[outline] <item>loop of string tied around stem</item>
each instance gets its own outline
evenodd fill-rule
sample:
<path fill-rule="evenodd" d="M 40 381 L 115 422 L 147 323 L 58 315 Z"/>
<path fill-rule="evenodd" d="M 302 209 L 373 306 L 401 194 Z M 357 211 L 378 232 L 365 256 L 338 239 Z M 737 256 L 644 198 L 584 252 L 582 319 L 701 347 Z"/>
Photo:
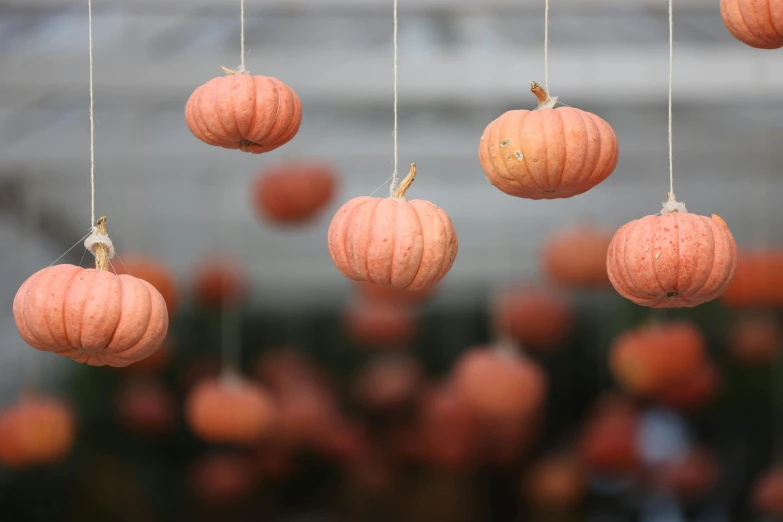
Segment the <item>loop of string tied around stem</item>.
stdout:
<path fill-rule="evenodd" d="M 96 245 L 105 245 L 108 259 L 113 259 L 115 256 L 115 250 L 112 241 L 106 232 L 105 224 L 106 218 L 103 217 L 98 220 L 98 225 L 92 227 L 90 235 L 85 239 L 84 244 L 85 248 L 94 256 L 97 257 Z"/>
<path fill-rule="evenodd" d="M 250 74 L 249 70 L 247 70 L 244 64 L 240 64 L 236 69 L 231 69 L 221 65 L 220 67 L 223 72 L 227 75 L 233 75 Z"/>

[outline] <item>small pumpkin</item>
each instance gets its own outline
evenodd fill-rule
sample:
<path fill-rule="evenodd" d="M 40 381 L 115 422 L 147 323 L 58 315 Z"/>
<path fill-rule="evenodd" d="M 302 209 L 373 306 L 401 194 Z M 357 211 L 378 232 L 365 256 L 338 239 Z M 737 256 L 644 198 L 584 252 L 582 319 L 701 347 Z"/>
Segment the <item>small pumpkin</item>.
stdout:
<path fill-rule="evenodd" d="M 660 403 L 668 407 L 685 412 L 691 412 L 707 406 L 713 401 L 720 390 L 722 383 L 722 377 L 716 366 L 710 363 L 706 363 L 686 378 L 672 385 L 656 397 Z"/>
<path fill-rule="evenodd" d="M 117 275 L 109 270 L 108 247 L 103 242 L 93 245 L 96 256 L 96 269 L 87 269 L 67 264 L 47 267 L 35 273 L 21 285 L 14 300 L 13 312 L 16 325 L 22 339 L 33 348 L 58 354 L 89 365 L 123 367 L 150 356 L 164 341 L 168 327 L 168 313 L 164 298 L 150 283 L 129 275 Z M 98 219 L 96 236 L 106 238 L 106 217 Z"/>
<path fill-rule="evenodd" d="M 721 0 L 720 7 L 723 20 L 725 25 L 735 38 L 749 46 L 761 49 L 777 49 L 783 47 L 783 4 L 778 0 Z"/>
<path fill-rule="evenodd" d="M 115 401 L 115 410 L 122 425 L 130 432 L 139 436 L 153 438 L 167 435 L 171 433 L 175 426 L 176 416 L 176 409 L 173 398 L 160 380 L 147 378 L 128 379 L 118 389 Z"/>
<path fill-rule="evenodd" d="M 769 517 L 783 517 L 783 468 L 777 467 L 769 470 L 762 475 L 756 482 L 753 487 L 752 500 L 753 507 L 760 513 Z"/>
<path fill-rule="evenodd" d="M 179 298 L 175 278 L 167 266 L 154 259 L 141 256 L 131 256 L 124 257 L 121 263 L 114 264 L 114 269 L 117 274 L 127 274 L 146 281 L 152 285 L 163 297 L 166 303 L 168 313 L 170 317 L 177 313 L 179 302 Z"/>
<path fill-rule="evenodd" d="M 559 347 L 569 339 L 573 329 L 574 315 L 571 304 L 558 292 L 547 288 L 521 287 L 510 289 L 498 295 L 493 306 L 494 325 L 498 333 L 516 340 L 522 344 L 524 348 L 540 351 L 550 350 Z"/>
<path fill-rule="evenodd" d="M 662 481 L 666 488 L 679 498 L 686 501 L 703 499 L 712 489 L 716 484 L 719 478 L 720 470 L 718 459 L 710 450 L 700 448 L 691 450 L 672 462 L 665 464 L 662 473 Z"/>
<path fill-rule="evenodd" d="M 201 456 L 191 467 L 189 471 L 189 483 L 195 498 L 209 505 L 216 506 L 223 506 L 232 505 L 245 499 L 251 494 L 257 483 L 254 471 L 247 458 L 238 454 L 217 452 Z"/>
<path fill-rule="evenodd" d="M 358 345 L 369 348 L 391 348 L 403 346 L 411 342 L 415 338 L 418 328 L 415 316 L 408 308 L 388 303 L 370 301 L 366 302 L 357 301 L 348 306 L 346 310 L 343 323 L 344 329 L 350 339 Z"/>
<path fill-rule="evenodd" d="M 463 354 L 454 367 L 452 376 L 455 389 L 460 395 L 469 409 L 480 418 L 492 421 L 512 421 L 531 418 L 539 408 L 544 400 L 547 389 L 546 376 L 537 365 L 514 352 L 513 348 L 499 347 L 471 349 Z"/>
<path fill-rule="evenodd" d="M 587 225 L 580 225 L 576 227 L 565 229 L 549 237 L 544 245 L 541 256 L 543 269 L 549 281 L 562 287 L 578 289 L 583 288 L 592 289 L 596 288 L 611 287 L 606 269 L 606 257 L 613 234 L 609 232 Z"/>
<path fill-rule="evenodd" d="M 610 367 L 614 376 L 629 392 L 646 397 L 652 397 L 663 393 L 670 387 L 690 378 L 705 364 L 705 341 L 703 335 L 693 324 L 685 322 L 673 322 L 662 324 L 655 324 L 628 331 L 620 335 L 612 345 L 610 353 Z"/>
<path fill-rule="evenodd" d="M 558 98 L 552 98 L 538 83 L 532 82 L 531 89 L 540 103 L 536 111 L 514 110 L 507 112 L 488 125 L 481 138 L 479 148 L 479 161 L 488 181 L 506 194 L 533 200 L 567 198 L 584 193 L 605 180 L 615 169 L 619 155 L 616 135 L 609 124 L 595 114 L 569 107 L 554 108 Z"/>
<path fill-rule="evenodd" d="M 334 264 L 345 277 L 357 281 L 367 281 L 381 285 L 417 290 L 429 287 L 444 277 L 451 268 L 457 255 L 458 241 L 454 227 L 447 213 L 429 201 L 421 200 L 408 201 L 405 196 L 416 175 L 416 164 L 411 164 L 409 173 L 389 198 L 358 197 L 347 202 L 338 211 L 331 223 L 328 233 L 328 248 Z"/>
<path fill-rule="evenodd" d="M 256 178 L 252 191 L 254 207 L 262 218 L 276 224 L 300 224 L 311 220 L 330 203 L 334 195 L 337 182 L 337 175 L 333 167 L 327 163 L 313 162 L 288 162 L 267 168 Z"/>
<path fill-rule="evenodd" d="M 358 399 L 367 408 L 377 410 L 385 410 L 409 404 L 414 397 L 422 381 L 423 373 L 422 368 L 414 359 L 403 356 L 397 357 L 388 357 L 376 359 L 361 369 L 357 376 L 355 386 Z"/>
<path fill-rule="evenodd" d="M 25 397 L 17 404 L 0 412 L 0 464 L 13 468 L 58 463 L 67 457 L 73 445 L 76 424 L 72 410 L 63 402 L 55 398 Z"/>
<path fill-rule="evenodd" d="M 212 308 L 239 303 L 247 294 L 247 284 L 245 275 L 239 266 L 229 261 L 215 258 L 203 260 L 196 268 L 193 283 L 196 301 L 202 306 Z"/>
<path fill-rule="evenodd" d="M 292 347 L 283 346 L 275 348 L 265 352 L 256 359 L 253 365 L 253 375 L 276 393 L 280 393 L 303 384 L 318 384 L 321 379 L 317 369 L 310 360 L 299 351 Z"/>
<path fill-rule="evenodd" d="M 522 485 L 523 497 L 540 512 L 556 513 L 570 510 L 578 507 L 587 495 L 587 483 L 582 465 L 578 458 L 574 455 L 564 453 L 545 456 L 533 465 L 524 478 Z"/>
<path fill-rule="evenodd" d="M 275 404 L 271 396 L 259 385 L 245 381 L 233 374 L 224 374 L 221 378 L 204 380 L 191 391 L 186 401 L 186 416 L 188 423 L 195 434 L 207 441 L 240 444 L 252 444 L 260 441 L 271 432 L 275 419 Z"/>
<path fill-rule="evenodd" d="M 775 360 L 781 344 L 781 327 L 776 317 L 772 315 L 749 315 L 736 318 L 731 322 L 728 338 L 728 344 L 730 352 L 737 360 L 746 364 L 768 364 Z"/>
<path fill-rule="evenodd" d="M 246 70 L 234 71 L 224 69 L 229 75 L 214 78 L 196 89 L 188 100 L 185 109 L 185 122 L 195 137 L 208 144 L 228 149 L 236 149 L 256 154 L 268 152 L 288 143 L 297 133 L 300 127 L 302 115 L 301 101 L 293 90 L 276 78 L 248 74 Z"/>
<path fill-rule="evenodd" d="M 659 308 L 693 307 L 712 300 L 721 295 L 730 284 L 737 265 L 737 246 L 727 224 L 717 214 L 710 218 L 690 213 L 671 194 L 660 215 L 650 215 L 626 224 L 618 230 L 611 242 L 607 257 L 607 270 L 610 281 L 618 293 L 638 305 Z"/>
<path fill-rule="evenodd" d="M 276 435 L 286 444 L 293 447 L 312 447 L 339 421 L 337 406 L 330 390 L 326 387 L 304 383 L 300 385 L 287 388 L 276 395 L 277 409 L 278 413 Z"/>
<path fill-rule="evenodd" d="M 634 473 L 639 467 L 641 461 L 637 443 L 639 424 L 638 413 L 631 407 L 619 402 L 608 405 L 604 404 L 593 415 L 585 426 L 580 443 L 580 459 L 589 472 L 599 475 L 615 477 L 628 475 Z"/>
<path fill-rule="evenodd" d="M 749 250 L 739 252 L 736 271 L 732 281 L 721 298 L 722 303 L 728 307 L 735 309 L 756 308 L 783 308 L 783 250 Z"/>

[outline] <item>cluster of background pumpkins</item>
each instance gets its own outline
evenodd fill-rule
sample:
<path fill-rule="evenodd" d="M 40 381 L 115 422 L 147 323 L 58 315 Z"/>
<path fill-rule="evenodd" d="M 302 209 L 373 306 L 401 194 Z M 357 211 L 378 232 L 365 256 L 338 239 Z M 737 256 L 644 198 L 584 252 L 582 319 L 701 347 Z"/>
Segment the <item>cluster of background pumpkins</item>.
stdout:
<path fill-rule="evenodd" d="M 490 312 L 494 345 L 469 348 L 438 382 L 426 382 L 424 370 L 403 349 L 417 337 L 419 310 L 451 267 L 457 252 L 456 233 L 446 213 L 431 203 L 404 199 L 415 174 L 414 168 L 388 198 L 355 198 L 338 210 L 329 232 L 329 250 L 339 271 L 357 282 L 357 298 L 344 312 L 341 327 L 355 345 L 386 350 L 360 371 L 351 388 L 366 412 L 381 412 L 396 419 L 380 444 L 341 404 L 339 389 L 302 355 L 290 350 L 266 353 L 253 363 L 250 378 L 241 377 L 239 366 L 172 367 L 173 336 L 167 336 L 169 320 L 178 311 L 176 286 L 168 271 L 151 260 L 130 258 L 110 271 L 58 265 L 39 271 L 21 286 L 13 307 L 19 333 L 30 346 L 94 365 L 128 366 L 114 396 L 116 416 L 128 431 L 144 438 L 164 437 L 176 428 L 177 402 L 160 375 L 172 371 L 186 384 L 182 403 L 189 429 L 203 441 L 235 449 L 207 454 L 194 467 L 191 486 L 205 502 L 230 503 L 252 492 L 261 481 L 284 479 L 291 470 L 291 456 L 304 448 L 340 463 L 365 489 L 382 489 L 393 480 L 392 461 L 416 462 L 447 469 L 473 469 L 481 465 L 514 467 L 537 440 L 552 383 L 539 358 L 569 343 L 577 316 L 566 293 L 614 289 L 635 303 L 653 307 L 691 307 L 722 295 L 723 306 L 739 310 L 723 335 L 734 359 L 747 364 L 769 364 L 776 358 L 781 332 L 773 310 L 783 305 L 783 254 L 776 251 L 739 252 L 723 220 L 687 214 L 682 206 L 668 206 L 662 216 L 650 216 L 626 225 L 617 234 L 583 225 L 552 236 L 542 250 L 542 267 L 551 285 L 511 289 L 496 297 Z M 650 322 L 614 337 L 608 359 L 613 378 L 629 396 L 609 393 L 596 402 L 577 436 L 529 465 L 520 483 L 525 499 L 541 510 L 569 510 L 585 497 L 587 475 L 622 477 L 641 474 L 651 487 L 664 484 L 678 495 L 694 499 L 708 491 L 720 470 L 710 450 L 695 448 L 663 466 L 645 468 L 637 442 L 641 410 L 652 403 L 691 413 L 712 403 L 723 381 L 699 325 L 685 321 Z M 536 111 L 510 111 L 488 126 L 481 140 L 479 158 L 488 180 L 506 193 L 529 199 L 562 198 L 584 193 L 608 177 L 616 165 L 619 147 L 611 127 L 597 116 L 568 107 L 554 108 L 555 101 L 537 83 L 531 87 L 540 104 Z M 208 144 L 258 153 L 270 151 L 292 140 L 301 123 L 301 105 L 295 93 L 280 81 L 239 70 L 197 88 L 186 105 L 186 122 L 195 136 Z M 0 416 L 0 461 L 5 467 L 20 468 L 60 462 L 73 448 L 77 424 L 73 411 L 64 402 L 28 394 Z M 254 193 L 259 213 L 275 224 L 293 224 L 311 221 L 332 200 L 337 176 L 327 163 L 281 164 L 260 175 Z M 722 0 L 721 7 L 726 25 L 738 39 L 756 48 L 783 47 L 783 1 Z M 208 310 L 240 304 L 248 288 L 240 268 L 219 259 L 203 265 L 194 282 L 196 300 Z M 783 516 L 783 470 L 772 470 L 755 484 L 754 504 L 763 513 Z M 103 222 L 96 227 L 93 252 L 99 265 L 112 256 Z M 404 422 L 394 415 L 407 411 Z"/>

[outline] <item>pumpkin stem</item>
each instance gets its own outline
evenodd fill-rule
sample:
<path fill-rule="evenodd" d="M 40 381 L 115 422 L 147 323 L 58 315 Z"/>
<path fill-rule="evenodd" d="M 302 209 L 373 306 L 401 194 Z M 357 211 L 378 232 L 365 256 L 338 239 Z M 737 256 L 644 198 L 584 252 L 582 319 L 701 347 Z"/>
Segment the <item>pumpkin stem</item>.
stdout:
<path fill-rule="evenodd" d="M 406 192 L 410 187 L 414 180 L 417 171 L 415 163 L 411 163 L 409 172 L 407 176 L 403 179 L 393 192 L 392 197 L 394 199 L 406 199 Z"/>
<path fill-rule="evenodd" d="M 228 75 L 250 74 L 248 70 L 242 65 L 238 66 L 237 69 L 231 69 L 221 65 L 220 67 L 223 72 Z"/>
<path fill-rule="evenodd" d="M 102 242 L 96 242 L 92 247 L 96 258 L 95 265 L 96 270 L 109 270 L 109 246 Z M 106 216 L 101 216 L 96 223 L 95 233 L 100 236 L 108 236 L 106 224 L 107 218 Z"/>
<path fill-rule="evenodd" d="M 550 97 L 549 93 L 544 89 L 541 85 L 534 81 L 535 82 L 531 82 L 530 87 L 531 92 L 535 95 L 539 103 L 538 109 L 553 108 L 557 102 L 557 97 Z"/>
<path fill-rule="evenodd" d="M 663 207 L 661 211 L 661 215 L 665 215 L 670 214 L 681 212 L 682 213 L 687 213 L 688 211 L 683 202 L 677 202 L 674 192 L 667 193 L 667 200 L 663 203 Z"/>

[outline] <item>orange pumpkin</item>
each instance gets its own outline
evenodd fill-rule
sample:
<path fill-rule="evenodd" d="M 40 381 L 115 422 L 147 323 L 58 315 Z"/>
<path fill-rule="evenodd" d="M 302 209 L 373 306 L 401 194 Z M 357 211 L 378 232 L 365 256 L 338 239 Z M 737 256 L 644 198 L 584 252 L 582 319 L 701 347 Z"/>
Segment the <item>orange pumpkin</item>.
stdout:
<path fill-rule="evenodd" d="M 325 163 L 308 162 L 296 163 L 291 162 L 269 167 L 257 177 L 252 190 L 254 206 L 260 215 L 272 223 L 281 224 L 299 224 L 311 220 L 332 200 L 335 190 L 337 176 L 332 166 Z"/>
<path fill-rule="evenodd" d="M 542 370 L 534 363 L 509 350 L 494 348 L 475 348 L 464 353 L 455 365 L 452 376 L 455 388 L 469 409 L 481 418 L 500 421 L 527 419 L 534 415 L 543 402 L 547 388 L 546 377 Z"/>
<path fill-rule="evenodd" d="M 276 393 L 280 393 L 287 389 L 306 384 L 314 384 L 320 381 L 317 370 L 307 358 L 294 348 L 288 347 L 278 347 L 262 354 L 254 363 L 253 375 Z"/>
<path fill-rule="evenodd" d="M 715 398 L 720 389 L 722 382 L 721 374 L 713 364 L 708 363 L 703 365 L 691 375 L 684 379 L 675 383 L 660 394 L 658 401 L 668 407 L 687 412 L 697 410 L 710 404 Z"/>
<path fill-rule="evenodd" d="M 229 149 L 236 149 L 256 154 L 272 151 L 290 141 L 297 133 L 301 124 L 302 112 L 300 100 L 294 91 L 278 79 L 250 74 L 245 71 L 231 71 L 237 74 L 214 78 L 196 89 L 190 97 L 185 108 L 185 122 L 195 137 L 208 144 Z"/>
<path fill-rule="evenodd" d="M 485 418 L 481 426 L 483 442 L 483 460 L 486 464 L 508 468 L 519 464 L 522 458 L 536 440 L 541 430 L 541 415 L 537 412 L 535 416 L 522 419 L 510 419 L 502 420 Z"/>
<path fill-rule="evenodd" d="M 169 364 L 172 358 L 175 344 L 169 334 L 157 350 L 147 357 L 131 364 L 124 368 L 123 371 L 138 373 L 158 372 L 164 370 Z"/>
<path fill-rule="evenodd" d="M 569 107 L 554 108 L 557 98 L 551 98 L 539 84 L 532 82 L 531 90 L 539 100 L 539 106 L 535 111 L 515 110 L 507 112 L 488 125 L 481 138 L 479 149 L 479 160 L 488 181 L 506 194 L 534 200 L 545 199 L 567 198 L 586 192 L 606 179 L 615 169 L 619 154 L 617 139 L 611 126 L 601 118 L 588 112 Z"/>
<path fill-rule="evenodd" d="M 323 387 L 304 383 L 298 386 L 287 388 L 276 396 L 278 410 L 276 436 L 287 445 L 294 447 L 306 447 L 311 446 L 318 442 L 338 421 L 337 407 L 329 390 Z"/>
<path fill-rule="evenodd" d="M 437 284 L 416 290 L 402 289 L 391 286 L 386 286 L 380 285 L 370 282 L 355 282 L 358 293 L 362 300 L 395 304 L 402 306 L 410 306 L 418 304 L 430 298 L 437 288 Z"/>
<path fill-rule="evenodd" d="M 638 469 L 640 462 L 640 457 L 637 444 L 637 437 L 639 426 L 638 416 L 633 408 L 621 402 L 605 403 L 596 411 L 586 425 L 580 443 L 580 457 L 587 470 L 598 475 L 623 476 L 632 473 Z"/>
<path fill-rule="evenodd" d="M 566 229 L 549 237 L 544 246 L 542 254 L 542 265 L 547 278 L 553 283 L 568 288 L 601 288 L 610 286 L 606 268 L 606 257 L 613 234 L 587 225 L 580 225 L 573 228 Z"/>
<path fill-rule="evenodd" d="M 702 498 L 714 487 L 719 477 L 719 467 L 718 460 L 712 452 L 704 449 L 696 449 L 688 452 L 683 456 L 664 466 L 662 474 L 662 480 L 667 489 L 683 500 L 694 500 Z"/>
<path fill-rule="evenodd" d="M 55 464 L 61 462 L 70 452 L 74 441 L 75 421 L 72 410 L 62 401 L 51 398 L 29 397 L 23 399 L 17 404 L 4 410 L 0 415 L 0 464 L 14 468 L 47 464 Z"/>
<path fill-rule="evenodd" d="M 194 290 L 196 299 L 199 304 L 206 307 L 220 307 L 226 304 L 237 303 L 244 298 L 247 290 L 245 278 L 240 267 L 230 262 L 217 259 L 209 259 L 204 261 L 197 267 L 194 280 Z"/>
<path fill-rule="evenodd" d="M 774 308 L 783 307 L 783 251 L 771 250 L 756 250 L 739 252 L 734 278 L 720 299 L 724 305 L 733 308 L 763 308 L 767 307 Z"/>
<path fill-rule="evenodd" d="M 506 335 L 518 341 L 526 348 L 537 350 L 548 350 L 558 347 L 569 339 L 573 325 L 573 311 L 570 303 L 558 293 L 548 289 L 531 287 L 514 289 L 500 294 L 495 302 L 493 311 L 495 328 L 502 335 Z"/>
<path fill-rule="evenodd" d="M 242 456 L 228 453 L 212 453 L 200 457 L 192 466 L 189 471 L 189 482 L 195 498 L 210 505 L 229 505 L 243 500 L 251 494 L 256 484 L 256 480 L 248 459 Z"/>
<path fill-rule="evenodd" d="M 587 485 L 581 463 L 575 456 L 567 454 L 557 454 L 544 457 L 533 465 L 522 482 L 523 497 L 539 511 L 554 512 L 566 511 L 576 507 L 585 499 L 587 492 Z"/>
<path fill-rule="evenodd" d="M 747 364 L 763 364 L 770 363 L 775 360 L 780 346 L 781 338 L 781 329 L 779 323 L 775 317 L 770 315 L 752 315 L 735 318 L 731 324 L 728 337 L 729 350 L 736 359 Z"/>
<path fill-rule="evenodd" d="M 407 357 L 380 358 L 370 363 L 361 370 L 357 377 L 356 384 L 356 390 L 359 400 L 367 407 L 371 409 L 385 409 L 394 408 L 408 403 L 413 399 L 422 379 L 422 370 L 415 360 Z"/>
<path fill-rule="evenodd" d="M 760 477 L 754 485 L 752 497 L 752 502 L 755 509 L 762 514 L 769 517 L 783 517 L 783 468 L 777 467 L 768 471 Z"/>
<path fill-rule="evenodd" d="M 415 164 L 411 164 L 410 172 L 389 198 L 358 197 L 347 202 L 338 211 L 331 223 L 328 233 L 328 248 L 334 264 L 345 277 L 357 281 L 367 281 L 381 285 L 417 290 L 429 287 L 444 277 L 451 267 L 457 255 L 458 241 L 454 227 L 447 213 L 429 201 L 421 200 L 408 201 L 405 196 L 416 174 Z"/>
<path fill-rule="evenodd" d="M 705 341 L 702 334 L 693 324 L 685 322 L 672 322 L 641 327 L 621 334 L 612 345 L 610 353 L 610 367 L 615 378 L 630 392 L 641 396 L 650 397 L 666 392 L 670 387 L 692 377 L 705 363 Z"/>
<path fill-rule="evenodd" d="M 723 20 L 725 25 L 735 38 L 751 47 L 762 49 L 777 49 L 783 47 L 783 4 L 778 0 L 721 0 L 720 7 Z"/>
<path fill-rule="evenodd" d="M 417 332 L 417 323 L 411 311 L 400 306 L 386 303 L 369 301 L 371 302 L 355 302 L 346 309 L 343 326 L 348 336 L 357 344 L 371 348 L 388 348 L 406 345 L 413 340 Z"/>
<path fill-rule="evenodd" d="M 671 197 L 664 206 L 663 215 L 651 215 L 628 223 L 618 230 L 611 242 L 607 258 L 607 269 L 610 281 L 619 294 L 638 305 L 660 308 L 693 307 L 717 298 L 725 291 L 732 279 L 737 265 L 737 248 L 733 237 L 726 223 L 715 214 L 710 218 L 689 213 Z M 670 211 L 672 203 L 680 206 Z"/>
<path fill-rule="evenodd" d="M 57 265 L 42 269 L 26 280 L 19 289 L 13 302 L 13 314 L 19 334 L 26 343 L 39 350 L 52 352 L 92 366 L 108 365 L 122 367 L 150 356 L 162 343 L 166 335 L 169 321 L 165 300 L 153 286 L 144 280 L 127 275 L 116 275 L 109 270 L 108 246 L 99 243 L 93 246 L 96 256 L 96 269 L 85 269 L 72 265 Z M 97 235 L 106 236 L 105 217 L 98 220 Z"/>
<path fill-rule="evenodd" d="M 175 425 L 176 408 L 173 399 L 160 380 L 141 378 L 139 379 L 131 379 L 122 384 L 117 393 L 115 409 L 119 418 L 120 423 L 129 431 L 135 434 L 146 437 L 156 437 L 169 434 L 173 429 Z"/>
<path fill-rule="evenodd" d="M 112 264 L 117 274 L 127 274 L 146 281 L 152 285 L 162 296 L 166 303 L 168 313 L 170 317 L 176 314 L 178 307 L 179 299 L 174 276 L 166 266 L 159 262 L 153 259 L 139 256 L 127 256 L 119 263 Z"/>
<path fill-rule="evenodd" d="M 221 378 L 205 380 L 196 386 L 187 397 L 186 410 L 187 421 L 194 433 L 206 441 L 242 444 L 252 444 L 261 440 L 271 432 L 275 419 L 275 405 L 273 399 L 259 385 L 247 382 L 235 375 L 225 375 Z"/>

